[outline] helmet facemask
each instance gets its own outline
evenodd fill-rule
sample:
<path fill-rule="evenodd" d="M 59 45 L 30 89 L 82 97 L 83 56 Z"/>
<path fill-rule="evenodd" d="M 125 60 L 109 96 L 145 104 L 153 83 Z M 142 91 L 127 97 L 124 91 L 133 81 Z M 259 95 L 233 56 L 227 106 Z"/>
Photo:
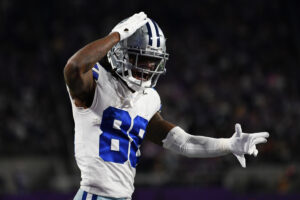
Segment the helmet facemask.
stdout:
<path fill-rule="evenodd" d="M 149 45 L 149 39 L 151 38 L 147 32 L 146 25 L 137 30 L 137 32 L 127 39 L 124 40 L 115 45 L 108 53 L 108 57 L 109 61 L 113 68 L 120 77 L 125 81 L 126 81 L 129 87 L 136 91 L 138 90 L 142 90 L 145 88 L 150 88 L 155 86 L 160 75 L 166 73 L 165 65 L 169 55 L 165 52 L 165 39 L 161 30 L 159 29 L 161 33 L 159 36 L 161 41 L 159 47 L 153 45 Z"/>

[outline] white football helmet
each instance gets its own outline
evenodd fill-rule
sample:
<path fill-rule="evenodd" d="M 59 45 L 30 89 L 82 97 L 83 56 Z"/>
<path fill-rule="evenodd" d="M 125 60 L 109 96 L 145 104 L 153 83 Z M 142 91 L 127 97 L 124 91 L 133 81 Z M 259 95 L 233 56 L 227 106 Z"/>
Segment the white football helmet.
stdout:
<path fill-rule="evenodd" d="M 133 35 L 128 38 L 121 41 L 114 46 L 107 54 L 108 60 L 112 67 L 115 72 L 127 83 L 130 88 L 137 91 L 146 88 L 155 86 L 160 75 L 166 73 L 165 64 L 168 59 L 169 55 L 166 51 L 166 40 L 162 31 L 155 21 L 147 17 L 148 22 L 136 31 Z"/>

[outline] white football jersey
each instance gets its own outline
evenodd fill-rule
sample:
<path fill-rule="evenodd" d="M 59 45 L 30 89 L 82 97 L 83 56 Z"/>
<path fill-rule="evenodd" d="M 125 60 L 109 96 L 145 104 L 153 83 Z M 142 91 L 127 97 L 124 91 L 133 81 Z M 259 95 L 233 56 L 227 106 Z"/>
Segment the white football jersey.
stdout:
<path fill-rule="evenodd" d="M 107 71 L 98 63 L 93 67 L 93 76 L 97 84 L 96 85 L 94 97 L 91 107 L 87 109 L 76 107 L 71 98 L 73 114 L 75 125 L 75 156 L 77 164 L 81 171 L 81 189 L 87 192 L 103 196 L 118 198 L 131 198 L 134 188 L 133 184 L 136 171 L 136 166 L 140 156 L 139 148 L 145 135 L 146 127 L 149 121 L 156 112 L 160 110 L 161 104 L 159 95 L 154 89 L 150 88 L 144 90 L 144 91 L 132 93 L 123 83 L 115 78 L 111 73 Z"/>

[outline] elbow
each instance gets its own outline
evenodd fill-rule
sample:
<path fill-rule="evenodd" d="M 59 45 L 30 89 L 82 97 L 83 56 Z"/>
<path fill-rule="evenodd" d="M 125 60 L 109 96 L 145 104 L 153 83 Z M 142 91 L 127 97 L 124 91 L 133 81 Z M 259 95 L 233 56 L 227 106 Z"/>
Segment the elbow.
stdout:
<path fill-rule="evenodd" d="M 80 70 L 80 64 L 71 57 L 67 62 L 64 68 L 64 73 L 65 75 L 72 72 L 79 72 Z"/>
<path fill-rule="evenodd" d="M 79 67 L 79 63 L 77 62 L 73 59 L 72 58 L 71 56 L 70 60 L 69 58 L 64 68 L 64 73 L 69 72 L 67 71 L 78 69 Z"/>
<path fill-rule="evenodd" d="M 79 75 L 80 73 L 80 68 L 78 63 L 71 58 L 67 61 L 67 62 L 64 68 L 63 72 L 65 81 L 67 82 L 65 83 L 69 83 L 70 79 L 71 79 Z"/>

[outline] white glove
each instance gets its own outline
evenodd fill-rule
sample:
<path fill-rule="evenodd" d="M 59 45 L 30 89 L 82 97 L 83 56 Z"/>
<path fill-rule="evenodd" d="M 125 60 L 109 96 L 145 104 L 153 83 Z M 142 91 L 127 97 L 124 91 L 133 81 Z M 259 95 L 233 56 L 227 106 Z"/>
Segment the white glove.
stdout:
<path fill-rule="evenodd" d="M 235 155 L 240 163 L 244 168 L 246 167 L 246 163 L 245 159 L 244 154 L 254 155 L 256 157 L 258 153 L 258 151 L 256 147 L 256 145 L 262 143 L 266 143 L 269 136 L 269 132 L 261 132 L 249 134 L 245 133 L 243 133 L 240 124 L 235 124 L 235 132 L 231 138 L 229 140 L 230 151 Z"/>
<path fill-rule="evenodd" d="M 147 23 L 147 16 L 144 12 L 140 12 L 140 13 L 135 14 L 122 22 L 118 24 L 112 29 L 111 33 L 114 32 L 118 32 L 120 35 L 120 41 L 125 39 L 129 37 L 136 32 L 136 30 L 143 26 L 143 25 Z"/>

